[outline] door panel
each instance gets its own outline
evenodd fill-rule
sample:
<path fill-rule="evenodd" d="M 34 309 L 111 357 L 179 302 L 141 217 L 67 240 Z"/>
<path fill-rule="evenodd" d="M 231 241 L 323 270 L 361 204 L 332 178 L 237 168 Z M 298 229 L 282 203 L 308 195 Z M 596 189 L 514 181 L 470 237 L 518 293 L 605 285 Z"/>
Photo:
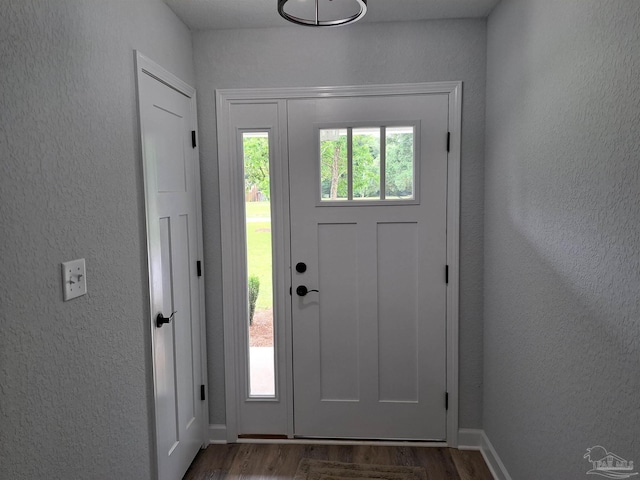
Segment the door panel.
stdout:
<path fill-rule="evenodd" d="M 293 332 L 294 429 L 297 436 L 324 437 L 441 440 L 446 437 L 446 286 L 443 275 L 446 262 L 446 227 L 448 96 L 435 94 L 394 97 L 304 99 L 288 101 L 291 238 L 291 263 L 306 262 L 309 269 L 302 274 L 293 272 L 292 324 Z M 364 144 L 349 132 L 404 125 L 414 125 L 415 177 L 408 200 L 395 193 L 386 199 L 373 187 L 360 198 L 355 192 L 363 189 L 363 181 L 381 181 L 380 192 L 399 190 L 387 187 L 388 178 L 374 171 L 390 172 L 385 145 L 384 128 L 380 129 L 380 145 Z M 322 166 L 320 140 L 330 138 L 331 128 L 346 130 L 349 138 L 344 144 L 348 155 L 361 156 L 351 167 L 339 167 L 345 161 L 336 154 L 332 167 Z M 357 177 L 365 161 L 373 161 L 370 178 Z M 300 284 L 320 291 L 301 296 L 294 294 Z M 326 201 L 329 190 L 339 201 Z M 333 174 L 326 174 L 326 168 L 335 168 Z"/>
<path fill-rule="evenodd" d="M 191 99 L 142 71 L 139 75 L 140 109 L 145 181 L 152 319 L 156 433 L 159 480 L 174 480 L 182 477 L 203 443 L 205 419 L 204 404 L 200 398 L 200 385 L 203 379 L 201 362 L 200 280 L 195 269 L 198 257 L 197 200 L 197 164 L 194 160 L 191 142 Z M 156 326 L 156 318 L 159 313 L 171 318 L 171 322 L 160 326 Z"/>
<path fill-rule="evenodd" d="M 359 333 L 357 295 L 357 235 L 356 224 L 318 224 L 318 267 L 320 271 L 318 289 L 322 294 L 323 303 L 319 309 L 319 354 L 322 367 L 320 374 L 320 398 L 325 401 L 337 400 L 354 401 L 359 400 L 359 370 L 358 366 L 359 356 L 356 346 Z M 310 297 L 305 304 L 312 305 Z M 337 371 L 341 371 L 341 375 L 333 375 Z"/>
<path fill-rule="evenodd" d="M 379 401 L 418 402 L 418 349 L 417 340 L 419 331 L 418 294 L 418 232 L 417 223 L 383 223 L 377 225 L 377 262 L 378 334 L 378 367 Z M 396 320 L 403 319 L 402 323 Z"/>

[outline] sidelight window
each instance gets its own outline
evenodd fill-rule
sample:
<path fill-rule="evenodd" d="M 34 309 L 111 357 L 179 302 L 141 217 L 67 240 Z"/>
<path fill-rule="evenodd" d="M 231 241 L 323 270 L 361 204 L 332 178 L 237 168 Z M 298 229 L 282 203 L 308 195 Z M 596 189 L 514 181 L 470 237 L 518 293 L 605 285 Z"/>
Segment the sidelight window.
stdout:
<path fill-rule="evenodd" d="M 247 277 L 248 318 L 246 325 L 248 334 L 249 374 L 249 397 L 275 397 L 274 330 L 273 275 L 273 262 L 271 208 L 270 155 L 269 131 L 242 133 L 242 146 L 244 166 L 245 190 L 245 208 Z"/>

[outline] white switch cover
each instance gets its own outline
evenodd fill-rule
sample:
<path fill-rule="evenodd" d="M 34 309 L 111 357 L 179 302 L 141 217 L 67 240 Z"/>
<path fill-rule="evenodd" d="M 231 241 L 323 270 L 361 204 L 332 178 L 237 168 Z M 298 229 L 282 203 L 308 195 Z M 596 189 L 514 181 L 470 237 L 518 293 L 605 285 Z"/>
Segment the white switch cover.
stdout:
<path fill-rule="evenodd" d="M 85 260 L 84 258 L 62 263 L 63 290 L 64 294 L 64 301 L 67 301 L 87 293 L 86 281 Z"/>

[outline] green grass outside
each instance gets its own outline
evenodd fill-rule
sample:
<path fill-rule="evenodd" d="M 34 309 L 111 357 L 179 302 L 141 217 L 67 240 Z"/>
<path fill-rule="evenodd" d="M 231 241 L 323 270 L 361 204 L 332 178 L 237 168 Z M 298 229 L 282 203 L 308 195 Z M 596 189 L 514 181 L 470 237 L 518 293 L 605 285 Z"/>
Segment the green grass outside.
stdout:
<path fill-rule="evenodd" d="M 270 202 L 246 202 L 246 218 L 263 218 L 271 216 L 270 209 Z"/>
<path fill-rule="evenodd" d="M 256 310 L 272 308 L 273 289 L 272 286 L 272 258 L 271 235 L 271 222 L 247 222 L 247 260 L 249 275 L 255 275 L 259 277 L 260 281 L 260 289 L 256 304 Z M 246 219 L 270 217 L 270 202 L 248 202 L 246 205 Z"/>

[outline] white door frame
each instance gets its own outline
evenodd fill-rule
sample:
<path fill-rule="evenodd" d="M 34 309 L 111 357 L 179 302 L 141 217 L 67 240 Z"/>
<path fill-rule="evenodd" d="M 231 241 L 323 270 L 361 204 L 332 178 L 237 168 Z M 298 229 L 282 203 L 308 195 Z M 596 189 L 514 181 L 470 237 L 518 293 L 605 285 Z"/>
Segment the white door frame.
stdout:
<path fill-rule="evenodd" d="M 141 76 L 147 74 L 164 84 L 189 98 L 190 110 L 190 115 L 189 119 L 191 130 L 197 132 L 197 102 L 195 89 L 136 50 L 134 50 L 135 60 L 137 97 L 140 98 L 139 88 Z M 201 191 L 199 149 L 196 145 L 191 152 L 194 168 L 196 188 L 196 210 L 197 252 L 198 258 L 203 259 L 203 245 Z M 200 358 L 201 368 L 201 384 L 205 386 L 205 392 L 208 392 L 207 358 L 206 345 L 205 304 L 204 297 L 205 293 L 203 277 L 199 283 L 200 316 L 199 320 L 201 352 Z M 151 340 L 151 355 L 150 360 L 152 367 L 152 377 L 153 385 L 156 385 L 154 331 L 156 327 L 152 315 L 154 306 L 150 304 L 149 333 Z M 202 443 L 203 447 L 209 444 L 208 431 L 208 395 L 207 401 L 203 401 L 203 407 Z M 153 432 L 156 428 L 155 411 L 156 398 L 154 388 L 153 417 Z M 150 253 L 148 223 L 146 223 L 147 255 Z M 141 141 L 141 154 L 144 160 L 145 153 L 142 135 L 140 135 Z M 151 278 L 151 258 L 148 258 L 148 279 Z M 154 464 L 157 471 L 157 444 L 153 452 L 155 459 Z M 154 446 L 157 441 L 155 435 L 153 435 Z M 145 200 L 147 195 L 145 182 Z M 140 104 L 138 100 L 138 109 L 140 109 Z M 156 470 L 155 477 L 159 474 Z"/>
<path fill-rule="evenodd" d="M 438 82 L 432 83 L 332 87 L 237 89 L 216 90 L 216 99 L 221 218 L 223 286 L 232 286 L 239 269 L 244 263 L 244 246 L 235 241 L 234 232 L 244 225 L 242 210 L 234 206 L 233 174 L 236 170 L 231 163 L 235 146 L 235 135 L 231 132 L 228 114 L 231 105 L 244 103 L 283 102 L 290 99 L 313 98 L 382 96 L 427 94 L 447 94 L 449 99 L 449 115 L 448 120 L 450 136 L 447 175 L 447 260 L 449 276 L 446 304 L 447 352 L 447 370 L 446 374 L 448 398 L 446 446 L 454 447 L 458 445 L 458 398 L 459 263 L 461 116 L 462 108 L 462 82 Z M 238 385 L 236 381 L 237 377 L 239 325 L 244 325 L 244 319 L 238 318 L 238 312 L 244 312 L 243 297 L 235 296 L 233 288 L 223 288 L 223 312 L 225 359 L 226 429 L 228 443 L 238 441 L 237 418 Z M 288 436 L 293 438 L 293 409 L 292 362 L 290 353 L 283 368 L 287 379 L 286 392 L 282 392 L 288 406 Z M 281 138 L 275 140 L 285 147 L 280 149 L 283 155 L 282 164 L 288 165 L 286 142 L 286 120 L 279 128 Z M 291 341 L 291 314 L 289 305 L 286 322 L 287 341 Z M 291 345 L 280 346 L 291 352 Z"/>

